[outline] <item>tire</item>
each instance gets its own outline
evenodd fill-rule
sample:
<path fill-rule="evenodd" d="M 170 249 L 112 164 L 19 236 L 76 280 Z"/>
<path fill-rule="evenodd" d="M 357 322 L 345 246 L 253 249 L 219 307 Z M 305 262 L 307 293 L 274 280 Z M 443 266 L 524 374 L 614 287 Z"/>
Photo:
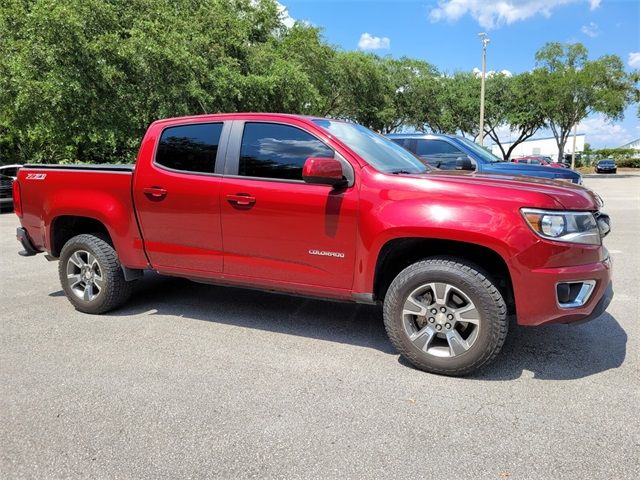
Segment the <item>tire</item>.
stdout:
<path fill-rule="evenodd" d="M 391 283 L 384 300 L 384 325 L 390 340 L 399 353 L 416 368 L 433 373 L 454 376 L 461 376 L 471 373 L 493 360 L 502 349 L 508 330 L 507 309 L 504 299 L 495 285 L 478 267 L 459 259 L 447 257 L 436 257 L 415 263 L 404 269 Z"/>
<path fill-rule="evenodd" d="M 131 295 L 133 283 L 125 280 L 121 265 L 114 249 L 102 234 L 80 234 L 67 241 L 62 249 L 58 268 L 61 285 L 68 299 L 75 308 L 82 312 L 92 314 L 99 314 L 107 312 L 124 304 Z"/>

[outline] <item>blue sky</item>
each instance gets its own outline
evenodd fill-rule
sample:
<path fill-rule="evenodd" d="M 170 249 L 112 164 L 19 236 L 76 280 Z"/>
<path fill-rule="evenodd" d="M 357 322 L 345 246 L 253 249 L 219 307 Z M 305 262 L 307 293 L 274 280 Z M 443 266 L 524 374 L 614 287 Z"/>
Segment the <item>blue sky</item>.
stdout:
<path fill-rule="evenodd" d="M 481 45 L 477 34 L 482 31 L 487 32 L 491 40 L 487 55 L 487 70 L 507 70 L 517 73 L 534 68 L 534 53 L 545 43 L 551 41 L 584 43 L 592 59 L 604 54 L 617 54 L 622 58 L 628 70 L 640 69 L 640 0 L 447 0 L 420 1 L 408 0 L 280 0 L 294 20 L 303 20 L 323 28 L 325 37 L 328 42 L 346 50 L 360 49 L 395 57 L 406 56 L 425 60 L 435 65 L 442 71 L 471 70 L 480 66 Z M 634 106 L 627 110 L 624 120 L 611 125 L 599 116 L 590 117 L 579 126 L 593 147 L 618 146 L 640 136 L 640 124 Z M 540 132 L 541 137 L 549 132 Z"/>

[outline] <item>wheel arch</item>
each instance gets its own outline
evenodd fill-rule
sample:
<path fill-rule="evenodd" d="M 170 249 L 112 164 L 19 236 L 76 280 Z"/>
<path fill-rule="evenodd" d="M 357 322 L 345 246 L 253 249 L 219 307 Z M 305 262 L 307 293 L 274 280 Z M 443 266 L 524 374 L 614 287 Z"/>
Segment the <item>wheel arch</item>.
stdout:
<path fill-rule="evenodd" d="M 50 232 L 50 252 L 52 256 L 59 257 L 65 243 L 76 235 L 97 233 L 103 235 L 111 246 L 114 246 L 112 237 L 106 225 L 101 221 L 93 217 L 73 215 L 61 215 L 54 218 L 51 223 Z"/>
<path fill-rule="evenodd" d="M 438 256 L 445 256 L 463 260 L 476 266 L 491 278 L 500 291 L 507 304 L 509 313 L 515 314 L 515 305 L 511 273 L 507 264 L 503 257 L 493 249 L 479 244 L 459 241 L 430 238 L 405 237 L 389 240 L 382 247 L 377 258 L 374 275 L 373 292 L 374 298 L 379 301 L 383 300 L 390 285 L 394 278 L 404 269 L 415 262 Z"/>

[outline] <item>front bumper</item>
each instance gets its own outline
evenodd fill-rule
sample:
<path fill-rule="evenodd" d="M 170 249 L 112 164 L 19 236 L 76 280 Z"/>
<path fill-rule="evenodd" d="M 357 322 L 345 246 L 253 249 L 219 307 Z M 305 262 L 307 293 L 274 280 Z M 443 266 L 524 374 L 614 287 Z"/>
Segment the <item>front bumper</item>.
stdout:
<path fill-rule="evenodd" d="M 591 314 L 581 320 L 575 321 L 568 323 L 571 325 L 578 325 L 595 319 L 602 315 L 608 307 L 612 300 L 614 295 L 612 282 L 610 282 L 607 288 L 595 307 Z"/>
<path fill-rule="evenodd" d="M 531 270 L 522 277 L 520 282 L 514 282 L 514 292 L 516 304 L 516 311 L 518 323 L 522 325 L 533 326 L 546 324 L 582 322 L 596 318 L 602 314 L 613 298 L 611 258 L 607 255 L 605 259 L 596 263 L 577 266 L 554 268 L 546 268 Z M 595 281 L 595 287 L 587 302 L 583 305 L 577 307 L 565 308 L 558 303 L 556 284 L 563 282 L 578 282 L 590 280 Z"/>

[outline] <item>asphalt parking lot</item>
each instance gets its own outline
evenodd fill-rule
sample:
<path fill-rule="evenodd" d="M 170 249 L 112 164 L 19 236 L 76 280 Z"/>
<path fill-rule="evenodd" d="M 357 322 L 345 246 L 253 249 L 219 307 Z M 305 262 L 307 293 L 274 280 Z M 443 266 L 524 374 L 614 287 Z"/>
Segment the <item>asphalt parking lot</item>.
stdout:
<path fill-rule="evenodd" d="M 595 321 L 578 326 L 557 325 L 532 329 L 513 327 L 503 351 L 492 365 L 473 377 L 458 379 L 431 375 L 412 369 L 396 355 L 385 335 L 379 309 L 198 284 L 149 274 L 139 285 L 127 308 L 100 317 L 77 313 L 63 295 L 57 279 L 57 265 L 41 257 L 19 258 L 14 235 L 18 221 L 12 213 L 0 216 L 1 273 L 0 278 L 0 472 L 3 478 L 453 478 L 640 478 L 640 355 L 640 253 L 640 176 L 624 175 L 588 177 L 584 183 L 602 196 L 614 227 L 606 242 L 614 261 L 615 297 L 607 313 Z"/>

